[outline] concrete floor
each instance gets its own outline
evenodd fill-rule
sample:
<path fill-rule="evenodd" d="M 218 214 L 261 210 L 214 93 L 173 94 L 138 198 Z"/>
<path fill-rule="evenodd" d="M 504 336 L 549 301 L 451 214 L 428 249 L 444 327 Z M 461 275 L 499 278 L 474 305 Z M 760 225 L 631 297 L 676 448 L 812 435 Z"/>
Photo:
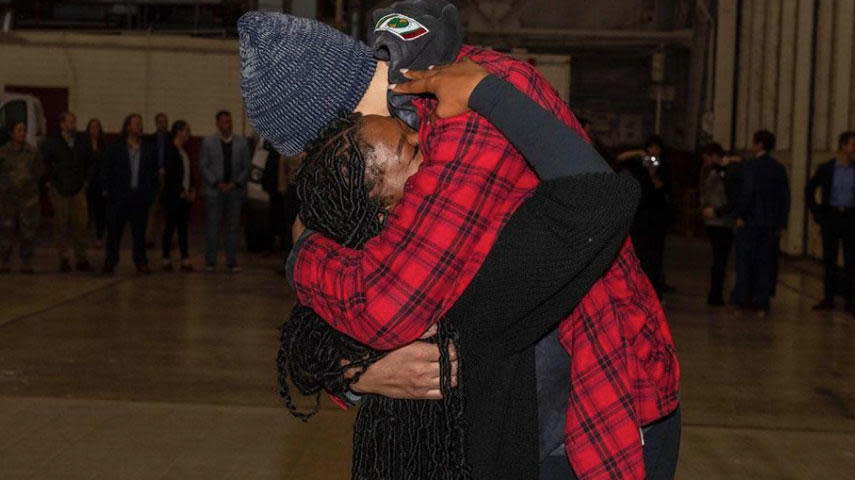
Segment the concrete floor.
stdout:
<path fill-rule="evenodd" d="M 244 257 L 245 271 L 239 275 L 158 273 L 148 277 L 135 277 L 126 251 L 118 273 L 113 279 L 76 274 L 41 273 L 32 277 L 15 275 L 0 277 L 0 479 L 348 479 L 351 413 L 328 404 L 307 425 L 295 420 L 279 405 L 275 382 L 276 331 L 295 298 L 275 271 L 279 264 L 275 257 Z M 668 275 L 677 292 L 668 295 L 666 308 L 679 350 L 682 369 L 683 442 L 678 479 L 855 479 L 855 319 L 841 313 L 814 314 L 809 307 L 818 300 L 820 288 L 816 265 L 808 261 L 786 261 L 782 266 L 781 283 L 769 317 L 737 316 L 704 305 L 709 254 L 703 243 L 674 240 L 670 242 Z M 47 248 L 41 248 L 37 264 L 43 272 L 55 268 L 55 261 Z"/>

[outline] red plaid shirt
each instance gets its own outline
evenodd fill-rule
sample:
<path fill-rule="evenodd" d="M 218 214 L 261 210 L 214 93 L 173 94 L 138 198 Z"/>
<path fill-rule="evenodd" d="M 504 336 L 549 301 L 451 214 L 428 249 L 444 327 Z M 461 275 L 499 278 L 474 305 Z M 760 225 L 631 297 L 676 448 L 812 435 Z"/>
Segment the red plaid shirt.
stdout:
<path fill-rule="evenodd" d="M 435 102 L 419 103 L 423 126 L 418 134 L 425 159 L 419 171 L 406 183 L 404 196 L 388 220 L 381 234 L 367 242 L 362 250 L 347 249 L 320 235 L 309 236 L 299 251 L 293 277 L 300 302 L 308 306 L 338 330 L 376 349 L 392 349 L 411 343 L 447 312 L 473 279 L 510 214 L 528 197 L 539 182 L 518 151 L 488 122 L 474 112 L 452 118 L 428 121 Z M 565 435 L 568 456 L 579 479 L 644 479 L 644 469 L 639 427 L 665 416 L 676 408 L 678 371 L 673 345 L 661 307 L 627 240 L 609 271 L 594 286 L 572 314 L 559 324 L 561 342 L 570 355 L 572 380 Z M 468 57 L 521 90 L 584 136 L 583 130 L 566 105 L 531 65 L 495 52 L 464 46 L 458 58 Z"/>

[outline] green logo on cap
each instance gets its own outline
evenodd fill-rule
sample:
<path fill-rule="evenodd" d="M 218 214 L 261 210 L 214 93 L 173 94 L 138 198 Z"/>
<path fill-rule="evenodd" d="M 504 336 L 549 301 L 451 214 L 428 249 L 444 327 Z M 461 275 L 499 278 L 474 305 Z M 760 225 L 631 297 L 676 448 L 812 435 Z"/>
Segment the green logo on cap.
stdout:
<path fill-rule="evenodd" d="M 392 19 L 388 22 L 388 26 L 392 28 L 403 28 L 407 27 L 410 23 L 406 18 L 398 17 Z"/>
<path fill-rule="evenodd" d="M 416 20 L 403 14 L 395 13 L 382 16 L 375 26 L 375 32 L 384 31 L 389 32 L 405 41 L 410 41 L 421 37 L 429 33 L 429 30 Z"/>

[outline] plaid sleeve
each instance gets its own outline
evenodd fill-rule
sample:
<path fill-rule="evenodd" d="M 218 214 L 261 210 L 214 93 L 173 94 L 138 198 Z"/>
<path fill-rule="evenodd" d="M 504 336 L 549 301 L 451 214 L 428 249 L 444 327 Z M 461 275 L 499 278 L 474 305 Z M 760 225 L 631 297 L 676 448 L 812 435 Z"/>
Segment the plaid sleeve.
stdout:
<path fill-rule="evenodd" d="M 363 343 L 379 349 L 392 349 L 415 340 L 452 305 L 479 267 L 501 223 L 496 217 L 513 210 L 504 203 L 522 199 L 537 183 L 532 176 L 527 177 L 503 160 L 509 147 L 484 125 L 485 121 L 473 113 L 464 116 L 437 121 L 421 132 L 422 147 L 427 160 L 418 173 L 407 182 L 404 196 L 379 235 L 367 243 L 362 250 L 347 249 L 319 235 L 309 237 L 298 254 L 294 280 L 300 302 L 310 307 L 335 328 Z"/>
<path fill-rule="evenodd" d="M 320 235 L 310 237 L 299 252 L 294 273 L 294 281 L 299 301 L 309 307 L 336 329 L 373 348 L 392 349 L 415 340 L 444 314 L 463 292 L 483 262 L 505 220 L 537 185 L 537 180 L 521 156 L 491 124 L 476 114 L 470 113 L 452 118 L 428 121 L 433 104 L 425 103 L 420 110 L 423 120 L 419 135 L 425 161 L 417 174 L 406 183 L 404 196 L 379 235 L 367 243 L 362 250 L 347 249 Z M 464 46 L 459 58 L 469 57 L 531 97 L 577 131 L 582 132 L 581 127 L 552 88 L 530 65 L 494 52 Z"/>

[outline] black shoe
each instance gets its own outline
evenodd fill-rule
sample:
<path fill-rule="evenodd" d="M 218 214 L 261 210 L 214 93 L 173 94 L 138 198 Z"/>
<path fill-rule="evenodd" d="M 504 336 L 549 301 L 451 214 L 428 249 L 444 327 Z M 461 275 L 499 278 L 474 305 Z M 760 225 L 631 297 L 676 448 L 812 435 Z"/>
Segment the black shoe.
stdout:
<path fill-rule="evenodd" d="M 75 267 L 77 271 L 84 272 L 91 272 L 93 269 L 91 265 L 88 260 L 82 260 L 84 261 L 79 261 L 77 262 Z"/>
<path fill-rule="evenodd" d="M 164 262 L 163 268 L 164 272 L 172 272 L 174 271 L 174 267 L 172 263 L 170 262 Z"/>
<path fill-rule="evenodd" d="M 32 266 L 22 266 L 20 270 L 21 273 L 27 275 L 32 275 L 36 272 Z"/>
<path fill-rule="evenodd" d="M 59 268 L 61 273 L 68 273 L 72 272 L 71 262 L 67 259 L 64 258 L 60 260 L 60 266 Z"/>
<path fill-rule="evenodd" d="M 114 275 L 115 271 L 115 267 L 114 266 L 105 264 L 102 269 L 101 271 L 102 275 L 109 276 L 110 276 Z"/>
<path fill-rule="evenodd" d="M 11 270 L 9 267 L 3 266 L 4 267 L 0 267 L 0 274 L 4 274 L 2 275 L 8 274 L 12 271 Z"/>
<path fill-rule="evenodd" d="M 147 264 L 138 264 L 137 267 L 137 273 L 143 275 L 147 275 L 151 274 L 151 270 Z"/>
<path fill-rule="evenodd" d="M 180 270 L 183 272 L 189 273 L 194 271 L 194 269 L 192 265 L 188 264 L 181 264 L 180 266 Z"/>
<path fill-rule="evenodd" d="M 722 296 L 711 296 L 709 297 L 708 298 L 707 303 L 709 306 L 713 306 L 717 307 L 721 306 L 725 306 L 726 304 Z"/>
<path fill-rule="evenodd" d="M 855 315 L 855 304 L 851 301 L 847 301 L 844 308 L 845 312 L 849 313 L 851 315 Z"/>
<path fill-rule="evenodd" d="M 834 301 L 826 299 L 812 307 L 812 311 L 830 311 L 834 309 Z"/>

